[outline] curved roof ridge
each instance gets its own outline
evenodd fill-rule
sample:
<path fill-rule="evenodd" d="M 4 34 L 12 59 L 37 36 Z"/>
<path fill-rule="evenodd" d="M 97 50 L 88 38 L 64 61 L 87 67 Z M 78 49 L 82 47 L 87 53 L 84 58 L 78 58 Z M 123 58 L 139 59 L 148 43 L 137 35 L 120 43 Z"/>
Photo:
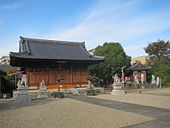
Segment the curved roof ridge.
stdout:
<path fill-rule="evenodd" d="M 78 45 L 76 44 L 81 44 L 81 45 L 85 43 L 86 42 L 80 42 L 66 41 L 54 40 L 42 39 L 32 38 L 24 37 L 20 36 L 20 37 L 22 40 L 33 41 L 41 43 L 51 43 L 64 44 L 73 44 Z"/>

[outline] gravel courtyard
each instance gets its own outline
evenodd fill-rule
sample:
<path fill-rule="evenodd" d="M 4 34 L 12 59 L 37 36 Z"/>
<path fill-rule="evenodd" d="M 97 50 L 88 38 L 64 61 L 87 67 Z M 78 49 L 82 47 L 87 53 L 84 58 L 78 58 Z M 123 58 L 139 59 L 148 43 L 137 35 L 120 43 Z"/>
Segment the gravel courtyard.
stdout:
<path fill-rule="evenodd" d="M 162 96 L 143 94 L 138 94 L 133 93 L 133 94 L 120 95 L 112 96 L 108 94 L 89 97 L 84 96 L 84 97 L 79 96 L 69 97 L 61 99 L 56 98 L 54 99 L 50 99 L 36 100 L 22 104 L 13 104 L 11 101 L 5 102 L 0 101 L 0 128 L 107 128 L 132 127 L 136 128 L 141 127 L 146 127 L 148 123 L 153 126 L 156 126 L 151 123 L 156 124 L 159 120 L 157 120 L 158 116 L 156 116 L 163 112 L 162 117 L 167 118 L 166 115 L 170 110 L 170 96 Z M 160 125 L 165 127 L 169 127 L 169 124 L 166 122 L 162 122 L 160 121 Z M 156 113 L 158 111 L 157 115 L 153 114 L 153 116 L 151 112 L 155 113 L 154 110 L 155 109 Z M 148 112 L 144 112 L 146 107 Z M 116 107 L 120 104 L 120 108 Z M 152 108 L 146 106 L 151 106 L 155 108 Z M 150 112 L 151 114 L 144 114 Z M 141 111 L 138 110 L 141 109 Z"/>

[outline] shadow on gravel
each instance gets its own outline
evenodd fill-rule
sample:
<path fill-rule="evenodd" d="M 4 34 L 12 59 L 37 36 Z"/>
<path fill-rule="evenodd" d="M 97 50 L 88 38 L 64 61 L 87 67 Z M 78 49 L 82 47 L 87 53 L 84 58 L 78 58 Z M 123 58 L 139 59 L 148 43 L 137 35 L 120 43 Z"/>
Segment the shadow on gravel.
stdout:
<path fill-rule="evenodd" d="M 117 101 L 113 101 L 109 100 L 96 98 L 92 97 L 84 96 L 70 96 L 69 98 L 76 100 L 77 100 L 88 103 L 102 106 L 115 109 L 123 111 L 131 112 L 143 115 L 150 116 L 156 118 L 164 117 L 165 116 L 169 116 L 170 118 L 170 109 L 166 109 L 154 107 L 142 105 L 129 103 L 121 102 Z"/>
<path fill-rule="evenodd" d="M 99 105 L 105 107 L 111 108 L 123 111 L 130 112 L 143 115 L 152 117 L 156 119 L 142 123 L 125 127 L 122 128 L 170 128 L 170 109 L 165 109 L 159 108 L 148 106 L 141 105 L 128 103 L 115 101 L 107 100 L 96 98 L 84 96 L 70 96 L 69 98 L 80 101 L 92 104 Z"/>
<path fill-rule="evenodd" d="M 57 98 L 48 98 L 46 99 L 34 99 L 29 102 L 15 103 L 13 102 L 15 101 L 1 102 L 0 103 L 0 112 L 1 110 L 12 109 L 21 108 L 27 106 L 39 105 L 48 104 L 49 102 L 53 102 L 61 99 Z"/>

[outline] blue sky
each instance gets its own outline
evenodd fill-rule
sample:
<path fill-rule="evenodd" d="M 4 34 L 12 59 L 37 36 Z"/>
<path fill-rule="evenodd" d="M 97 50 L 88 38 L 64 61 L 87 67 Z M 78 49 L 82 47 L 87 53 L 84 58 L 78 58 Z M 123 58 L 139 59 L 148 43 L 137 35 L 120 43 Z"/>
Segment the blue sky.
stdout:
<path fill-rule="evenodd" d="M 76 41 L 86 41 L 86 47 L 88 50 L 96 47 L 103 44 L 105 42 L 120 42 L 124 49 L 127 55 L 134 57 L 146 55 L 143 49 L 149 42 L 156 41 L 160 39 L 167 41 L 170 40 L 170 0 L 0 0 L 0 57 L 4 55 L 8 55 L 12 51 L 18 51 L 19 36 L 59 40 Z"/>

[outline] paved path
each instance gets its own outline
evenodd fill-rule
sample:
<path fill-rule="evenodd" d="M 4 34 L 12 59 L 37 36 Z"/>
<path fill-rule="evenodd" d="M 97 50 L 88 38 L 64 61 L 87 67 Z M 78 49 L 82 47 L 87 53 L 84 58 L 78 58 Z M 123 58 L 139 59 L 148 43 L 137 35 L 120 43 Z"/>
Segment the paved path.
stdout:
<path fill-rule="evenodd" d="M 170 109 L 166 109 L 154 107 L 147 106 L 134 104 L 121 102 L 108 100 L 96 98 L 91 97 L 75 96 L 70 96 L 70 98 L 81 101 L 93 104 L 98 105 L 115 109 L 122 110 L 120 111 L 132 112 L 138 114 L 144 115 L 146 116 L 150 116 L 156 118 L 156 120 L 154 120 L 146 122 L 139 124 L 134 125 L 125 127 L 123 128 L 142 128 L 140 127 L 149 128 L 170 128 Z"/>

